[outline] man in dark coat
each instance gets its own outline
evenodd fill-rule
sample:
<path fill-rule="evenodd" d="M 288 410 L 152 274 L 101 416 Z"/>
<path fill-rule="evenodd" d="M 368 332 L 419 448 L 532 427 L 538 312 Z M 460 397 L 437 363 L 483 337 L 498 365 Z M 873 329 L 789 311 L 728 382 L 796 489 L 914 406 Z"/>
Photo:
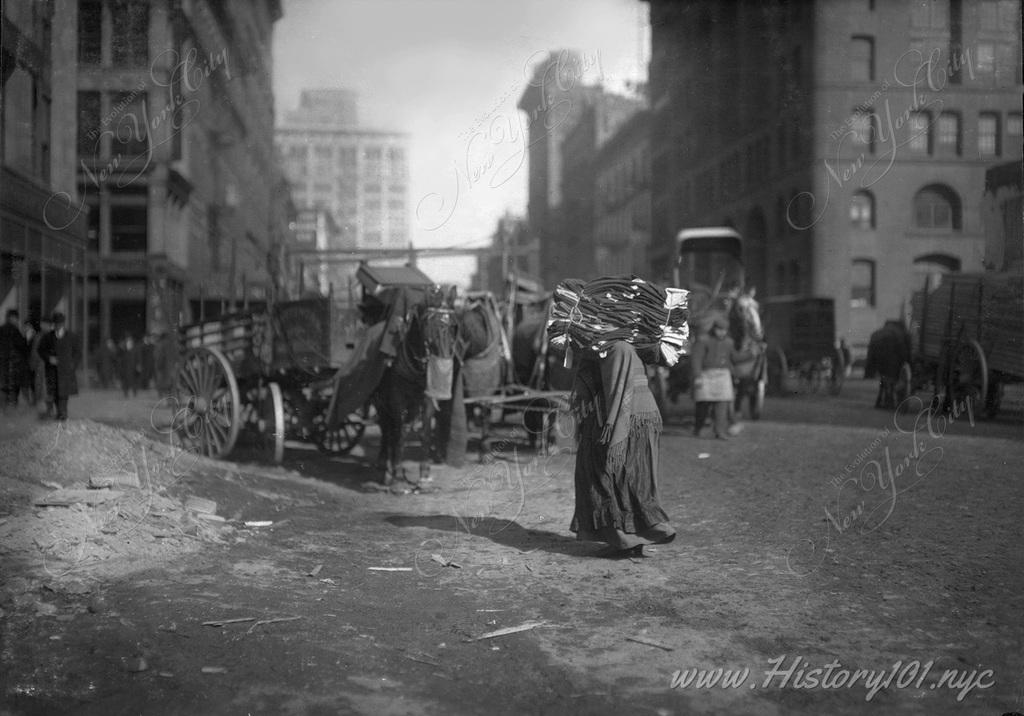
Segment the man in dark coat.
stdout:
<path fill-rule="evenodd" d="M 118 362 L 123 393 L 125 398 L 129 397 L 129 393 L 133 396 L 137 395 L 141 379 L 142 369 L 142 358 L 140 346 L 136 344 L 131 334 L 126 334 L 120 348 Z"/>
<path fill-rule="evenodd" d="M 114 377 L 117 359 L 117 349 L 113 340 L 108 338 L 99 348 L 97 352 L 97 372 L 100 386 L 103 390 L 110 388 Z"/>
<path fill-rule="evenodd" d="M 66 329 L 64 315 L 58 312 L 53 314 L 52 321 L 55 329 L 40 340 L 38 352 L 46 368 L 47 392 L 56 406 L 57 420 L 64 421 L 68 418 L 67 407 L 69 397 L 78 394 L 78 388 L 76 372 L 80 366 L 82 357 L 79 339 Z"/>
<path fill-rule="evenodd" d="M 0 388 L 4 393 L 4 410 L 17 407 L 19 395 L 27 368 L 28 344 L 20 329 L 18 310 L 12 309 L 7 311 L 5 324 L 0 329 Z"/>
<path fill-rule="evenodd" d="M 870 336 L 865 366 L 865 379 L 879 376 L 879 388 L 874 407 L 888 410 L 896 408 L 895 390 L 903 365 L 911 360 L 911 351 L 909 334 L 900 321 L 891 320 Z"/>

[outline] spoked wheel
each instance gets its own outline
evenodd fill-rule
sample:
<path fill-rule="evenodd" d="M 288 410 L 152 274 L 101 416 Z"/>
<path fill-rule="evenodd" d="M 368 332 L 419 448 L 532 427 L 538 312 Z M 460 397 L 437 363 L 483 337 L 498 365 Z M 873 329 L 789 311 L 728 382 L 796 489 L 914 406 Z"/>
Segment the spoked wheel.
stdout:
<path fill-rule="evenodd" d="M 313 422 L 312 437 L 319 450 L 325 454 L 338 455 L 344 455 L 348 453 L 357 445 L 365 430 L 365 426 L 368 415 L 368 409 L 364 407 L 359 412 L 351 414 L 329 429 L 326 424 L 326 411 L 315 416 Z"/>
<path fill-rule="evenodd" d="M 191 351 L 185 357 L 177 375 L 176 388 L 179 404 L 179 416 L 176 420 L 175 431 L 185 449 L 210 457 L 219 458 L 228 455 L 235 445 L 241 424 L 241 403 L 238 387 L 230 364 L 220 351 L 211 347 L 202 347 Z"/>
<path fill-rule="evenodd" d="M 895 398 L 897 407 L 904 406 L 906 399 L 912 395 L 914 391 L 914 377 L 910 363 L 904 362 L 901 368 L 895 389 Z"/>
<path fill-rule="evenodd" d="M 977 340 L 972 339 L 959 345 L 954 355 L 954 359 L 949 376 L 949 387 L 948 396 L 958 404 L 954 409 L 959 410 L 966 410 L 966 401 L 970 400 L 974 406 L 983 406 L 988 394 L 988 367 L 984 352 Z"/>

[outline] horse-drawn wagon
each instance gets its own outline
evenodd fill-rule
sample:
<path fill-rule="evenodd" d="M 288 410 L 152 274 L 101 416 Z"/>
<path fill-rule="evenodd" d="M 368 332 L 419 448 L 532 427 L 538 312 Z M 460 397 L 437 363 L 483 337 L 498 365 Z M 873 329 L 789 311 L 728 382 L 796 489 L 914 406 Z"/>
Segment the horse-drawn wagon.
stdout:
<path fill-rule="evenodd" d="M 791 387 L 791 378 L 795 377 L 801 390 L 815 392 L 827 387 L 829 394 L 838 395 L 841 391 L 845 375 L 844 358 L 836 343 L 834 300 L 829 298 L 783 296 L 766 299 L 762 307 L 765 336 L 767 343 L 767 365 L 768 385 L 773 392 L 782 393 Z"/>
<path fill-rule="evenodd" d="M 760 419 L 763 410 L 767 376 L 764 356 L 760 348 L 763 336 L 760 306 L 754 298 L 754 292 L 746 286 L 742 238 L 732 227 L 704 227 L 681 230 L 676 238 L 677 264 L 674 270 L 674 285 L 689 291 L 690 337 L 694 341 L 708 329 L 710 320 L 717 316 L 726 317 L 735 347 L 753 356 L 734 367 L 735 407 L 738 413 L 744 401 L 748 400 L 751 419 Z M 690 362 L 686 354 L 671 370 L 658 369 L 651 379 L 653 393 L 664 413 L 664 397 L 675 403 L 680 395 L 691 389 Z"/>
<path fill-rule="evenodd" d="M 357 444 L 364 431 L 368 409 L 362 405 L 351 411 L 336 410 L 337 378 L 358 355 L 368 333 L 358 308 L 340 306 L 329 297 L 273 303 L 267 310 L 233 313 L 182 327 L 180 338 L 184 355 L 176 379 L 177 410 L 174 423 L 175 433 L 186 448 L 215 459 L 230 455 L 240 437 L 258 449 L 266 459 L 281 462 L 286 441 L 312 443 L 325 453 L 345 454 Z M 368 293 L 380 293 L 386 286 L 359 276 Z M 430 279 L 417 271 L 419 285 L 430 285 Z M 380 270 L 363 272 L 379 279 Z"/>
<path fill-rule="evenodd" d="M 1024 382 L 1024 276 L 1018 273 L 994 273 L 954 273 L 944 275 L 936 288 L 927 281 L 924 290 L 913 297 L 911 330 L 914 350 L 911 385 L 916 389 L 930 389 L 933 408 L 948 410 L 956 406 L 965 409 L 967 400 L 990 418 L 998 413 L 1005 384 Z"/>

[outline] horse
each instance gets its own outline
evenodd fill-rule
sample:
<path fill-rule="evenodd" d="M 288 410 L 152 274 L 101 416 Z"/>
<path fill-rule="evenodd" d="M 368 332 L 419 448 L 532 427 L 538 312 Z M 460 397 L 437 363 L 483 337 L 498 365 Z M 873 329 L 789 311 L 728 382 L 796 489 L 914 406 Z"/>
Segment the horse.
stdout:
<path fill-rule="evenodd" d="M 759 304 L 754 297 L 754 289 L 745 291 L 737 291 L 730 296 L 728 317 L 729 323 L 729 334 L 733 341 L 736 349 L 752 355 L 734 366 L 733 371 L 735 393 L 734 414 L 741 415 L 744 397 L 748 400 L 751 419 L 756 420 L 760 418 L 760 403 L 762 399 L 760 380 L 764 371 L 766 358 L 763 349 L 764 334 L 760 316 Z"/>
<path fill-rule="evenodd" d="M 391 310 L 400 314 L 388 317 L 396 326 L 396 337 L 389 359 L 386 351 L 381 358 L 388 361 L 371 398 L 376 409 L 381 435 L 377 467 L 383 471 L 383 483 L 390 486 L 396 478 L 410 483 L 403 464 L 407 427 L 423 412 L 424 396 L 427 385 L 427 345 L 424 334 L 427 306 L 425 300 L 413 302 L 404 306 L 392 305 Z"/>
<path fill-rule="evenodd" d="M 455 308 L 455 293 L 453 288 L 446 294 L 435 291 L 408 313 L 399 352 L 384 374 L 376 394 L 376 402 L 381 428 L 381 455 L 379 463 L 383 470 L 385 485 L 397 478 L 409 481 L 402 464 L 408 424 L 422 416 L 421 443 L 425 453 L 420 465 L 420 476 L 428 475 L 430 462 L 462 466 L 467 442 L 467 398 L 490 395 L 499 389 L 502 377 L 500 322 L 485 300 L 471 301 L 463 307 Z M 481 458 L 486 447 L 489 409 L 480 410 L 482 418 Z"/>

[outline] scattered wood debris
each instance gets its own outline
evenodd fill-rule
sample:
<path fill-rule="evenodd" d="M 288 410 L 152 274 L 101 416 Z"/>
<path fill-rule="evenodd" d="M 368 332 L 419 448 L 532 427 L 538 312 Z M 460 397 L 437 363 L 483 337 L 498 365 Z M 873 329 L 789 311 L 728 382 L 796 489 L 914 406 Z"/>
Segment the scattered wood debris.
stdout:
<path fill-rule="evenodd" d="M 203 666 L 201 669 L 201 673 L 206 674 L 223 674 L 227 672 L 227 668 L 220 666 Z"/>
<path fill-rule="evenodd" d="M 460 564 L 446 558 L 441 555 L 436 553 L 431 553 L 431 559 L 439 564 L 446 567 L 450 567 L 458 569 L 462 568 Z"/>
<path fill-rule="evenodd" d="M 472 642 L 484 640 L 516 633 L 530 630 L 547 625 L 548 621 L 529 621 L 517 626 L 503 628 L 478 636 L 463 641 Z"/>
<path fill-rule="evenodd" d="M 674 648 L 663 644 L 640 637 L 634 637 L 628 636 L 624 639 L 637 643 L 638 643 L 668 651 L 674 651 Z"/>
<path fill-rule="evenodd" d="M 220 627 L 229 624 L 256 621 L 259 617 L 246 617 L 242 618 L 238 618 L 223 620 L 213 620 L 201 623 L 204 626 Z"/>
<path fill-rule="evenodd" d="M 396 572 L 410 572 L 414 570 L 410 567 L 369 567 L 368 570 L 371 571 Z"/>
<path fill-rule="evenodd" d="M 324 564 L 319 564 L 308 573 L 307 572 L 307 576 L 316 577 L 320 573 L 323 568 Z"/>
<path fill-rule="evenodd" d="M 214 501 L 194 496 L 189 496 L 185 502 L 185 508 L 200 514 L 216 514 L 218 504 Z"/>

